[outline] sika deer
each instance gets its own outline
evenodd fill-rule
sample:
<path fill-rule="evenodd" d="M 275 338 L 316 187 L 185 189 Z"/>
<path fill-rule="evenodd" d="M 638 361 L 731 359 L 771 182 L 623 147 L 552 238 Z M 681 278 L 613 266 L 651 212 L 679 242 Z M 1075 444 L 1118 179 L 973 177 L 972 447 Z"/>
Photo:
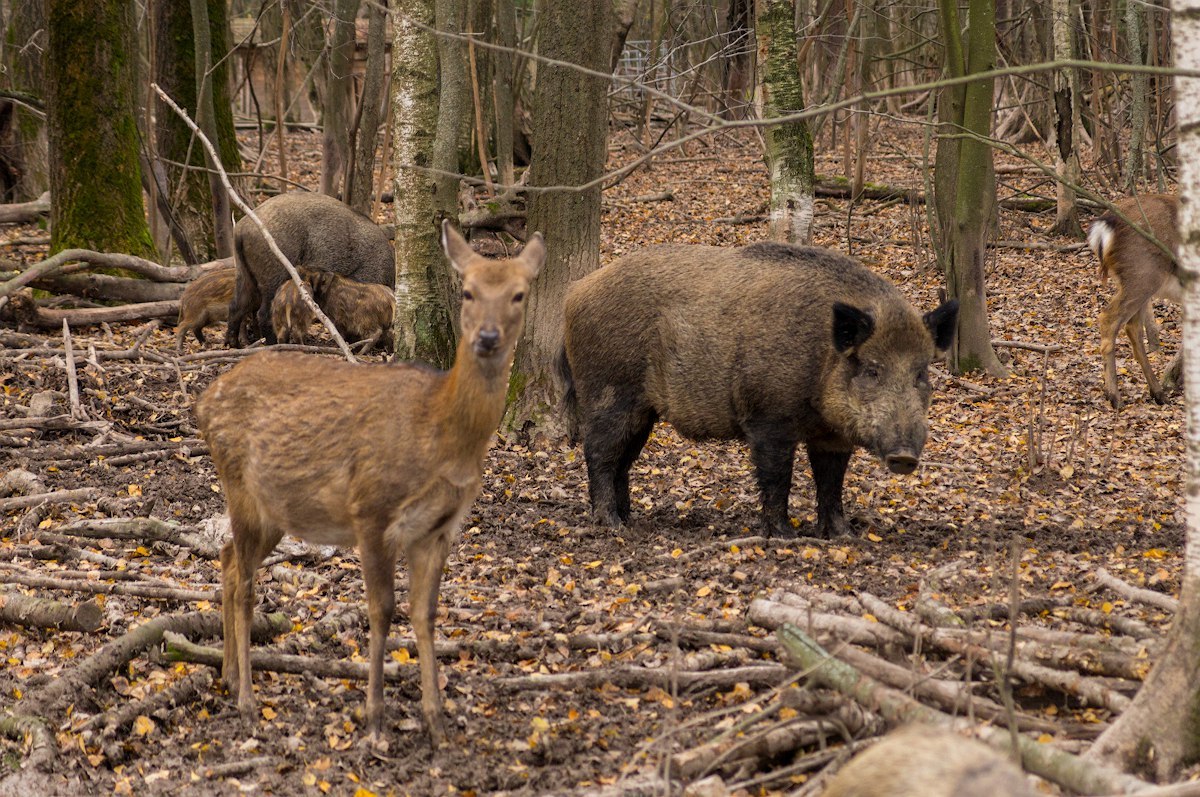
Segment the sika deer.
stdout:
<path fill-rule="evenodd" d="M 196 411 L 227 498 L 233 537 L 221 551 L 224 628 L 223 676 L 244 715 L 254 714 L 249 651 L 254 572 L 286 532 L 315 543 L 359 547 L 367 596 L 369 624 L 369 672 L 365 722 L 373 740 L 382 738 L 384 645 L 394 610 L 394 571 L 399 552 L 404 552 L 410 567 L 410 611 L 420 663 L 423 716 L 435 746 L 446 739 L 434 646 L 434 626 L 441 573 L 461 520 L 480 490 L 483 460 L 504 409 L 514 349 L 524 323 L 526 296 L 545 255 L 541 236 L 535 234 L 519 257 L 495 262 L 476 254 L 457 232 L 444 223 L 442 241 L 447 256 L 462 278 L 461 335 L 453 367 L 445 372 L 417 363 L 357 365 L 301 353 L 267 352 L 251 356 L 215 381 L 199 400 Z"/>
<path fill-rule="evenodd" d="M 1102 283 L 1109 275 L 1115 279 L 1117 291 L 1098 317 L 1104 378 L 1104 392 L 1114 409 L 1120 410 L 1122 402 L 1117 384 L 1114 346 L 1119 333 L 1123 328 L 1133 348 L 1134 355 L 1144 374 L 1152 397 L 1159 405 L 1165 402 L 1165 394 L 1149 363 L 1141 332 L 1153 323 L 1151 301 L 1158 296 L 1179 304 L 1182 297 L 1182 286 L 1175 257 L 1179 244 L 1178 217 L 1178 199 L 1173 195 L 1153 194 L 1121 199 L 1114 203 L 1114 209 L 1093 222 L 1089 230 L 1088 244 L 1100 260 L 1100 275 Z M 1177 383 L 1182 363 L 1180 352 L 1169 366 L 1166 377 L 1167 386 Z"/>

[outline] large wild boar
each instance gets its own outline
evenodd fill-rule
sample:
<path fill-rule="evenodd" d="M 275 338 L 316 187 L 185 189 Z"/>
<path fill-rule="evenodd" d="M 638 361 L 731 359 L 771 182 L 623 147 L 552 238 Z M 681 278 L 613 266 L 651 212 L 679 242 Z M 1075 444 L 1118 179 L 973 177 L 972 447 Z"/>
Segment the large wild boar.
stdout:
<path fill-rule="evenodd" d="M 823 797 L 1032 797 L 1036 793 L 1018 767 L 985 744 L 936 727 L 909 726 L 894 732 L 854 758 L 832 778 Z"/>
<path fill-rule="evenodd" d="M 295 192 L 271 197 L 254 211 L 282 251 L 294 265 L 340 274 L 359 281 L 395 287 L 394 253 L 383 229 L 332 197 L 313 193 Z M 247 216 L 235 224 L 234 239 L 237 276 L 234 299 L 230 307 L 227 346 L 244 346 L 261 335 L 266 335 L 268 343 L 276 342 L 270 315 L 272 301 L 278 288 L 289 276 L 269 247 L 257 224 Z"/>
<path fill-rule="evenodd" d="M 615 526 L 630 519 L 629 470 L 660 417 L 689 439 L 741 439 L 748 442 L 761 493 L 763 522 L 769 535 L 795 536 L 786 511 L 796 446 L 805 443 L 818 496 L 815 536 L 828 537 L 850 531 L 842 507 L 843 478 L 854 448 L 867 448 L 895 473 L 911 473 L 916 467 L 927 435 L 926 413 L 932 395 L 927 370 L 934 357 L 952 344 L 958 303 L 950 301 L 921 317 L 893 285 L 849 257 L 821 248 L 762 243 L 739 248 L 664 245 L 633 253 L 571 284 L 565 306 L 565 347 L 558 363 L 566 389 L 564 403 L 573 437 L 583 441 L 591 502 L 598 522 Z"/>

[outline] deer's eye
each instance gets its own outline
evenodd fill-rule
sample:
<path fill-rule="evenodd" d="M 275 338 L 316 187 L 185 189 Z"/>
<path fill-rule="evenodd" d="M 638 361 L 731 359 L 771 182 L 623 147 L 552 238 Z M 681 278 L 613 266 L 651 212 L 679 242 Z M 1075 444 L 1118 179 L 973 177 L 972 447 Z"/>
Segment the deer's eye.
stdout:
<path fill-rule="evenodd" d="M 474 297 L 471 291 L 467 290 L 463 290 L 462 297 L 464 301 L 473 301 Z"/>
<path fill-rule="evenodd" d="M 512 299 L 513 303 L 519 303 L 523 301 L 525 297 L 525 292 L 517 292 Z"/>

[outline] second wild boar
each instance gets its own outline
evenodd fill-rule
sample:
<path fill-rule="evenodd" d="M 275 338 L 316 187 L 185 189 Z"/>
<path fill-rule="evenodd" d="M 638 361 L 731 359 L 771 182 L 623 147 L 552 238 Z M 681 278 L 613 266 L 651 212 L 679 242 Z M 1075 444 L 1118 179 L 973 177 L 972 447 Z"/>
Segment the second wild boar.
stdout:
<path fill-rule="evenodd" d="M 181 295 L 179 317 L 176 327 L 176 350 L 180 352 L 186 333 L 192 332 L 200 344 L 205 344 L 204 327 L 212 323 L 227 320 L 234 291 L 235 275 L 234 267 L 226 266 L 205 271 L 189 282 Z"/>
<path fill-rule="evenodd" d="M 868 449 L 896 474 L 915 470 L 927 436 L 926 413 L 931 400 L 929 363 L 952 344 L 958 303 L 950 300 L 922 317 L 890 282 L 848 257 L 822 248 L 763 243 L 737 248 L 683 245 L 654 247 L 635 252 L 571 284 L 565 302 L 565 345 L 558 364 L 566 389 L 563 400 L 573 438 L 583 440 L 592 508 L 598 522 L 616 526 L 630 519 L 629 471 L 659 418 L 690 439 L 739 439 L 747 441 L 761 494 L 763 524 L 768 535 L 795 536 L 787 511 L 795 451 L 800 442 L 806 447 L 816 489 L 816 536 L 825 538 L 850 532 L 842 504 L 844 474 L 855 447 Z"/>
<path fill-rule="evenodd" d="M 272 328 L 279 343 L 304 344 L 315 314 L 303 298 L 299 287 L 290 277 L 277 290 L 271 305 L 271 316 Z M 309 269 L 299 268 L 299 273 L 311 292 L 314 281 L 320 273 Z"/>
<path fill-rule="evenodd" d="M 395 301 L 393 291 L 379 284 L 364 283 L 328 272 L 321 272 L 315 275 L 313 285 L 316 298 L 321 307 L 348 342 L 367 341 L 362 350 L 368 351 L 377 343 L 389 352 L 394 350 L 392 329 Z"/>
<path fill-rule="evenodd" d="M 295 266 L 341 274 L 359 281 L 395 287 L 394 251 L 383 229 L 334 198 L 316 193 L 294 192 L 273 197 L 260 204 L 254 211 L 281 250 Z M 270 249 L 258 225 L 248 216 L 238 220 L 233 231 L 237 277 L 227 336 L 228 346 L 246 345 L 264 334 L 269 344 L 275 342 L 270 316 L 271 303 L 280 285 L 289 278 L 287 271 Z"/>

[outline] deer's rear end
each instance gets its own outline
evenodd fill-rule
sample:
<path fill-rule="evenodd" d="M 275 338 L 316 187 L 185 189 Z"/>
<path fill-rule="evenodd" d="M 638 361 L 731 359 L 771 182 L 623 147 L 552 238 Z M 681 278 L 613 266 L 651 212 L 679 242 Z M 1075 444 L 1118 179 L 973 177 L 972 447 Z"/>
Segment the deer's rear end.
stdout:
<path fill-rule="evenodd" d="M 410 567 L 410 611 L 420 662 L 423 715 L 435 745 L 446 738 L 432 638 L 441 573 L 460 521 L 479 491 L 484 456 L 503 412 L 514 348 L 524 322 L 525 297 L 544 257 L 540 236 L 534 236 L 520 257 L 496 262 L 476 255 L 453 229 L 443 228 L 443 245 L 463 280 L 462 333 L 453 367 L 446 373 L 420 364 L 357 365 L 304 354 L 267 352 L 249 358 L 215 381 L 200 399 L 196 410 L 227 498 L 233 538 L 222 548 L 224 636 L 223 676 L 244 714 L 253 714 L 249 637 L 255 570 L 286 532 L 315 543 L 359 547 L 367 595 L 370 632 L 366 727 L 376 740 L 382 732 L 383 655 L 394 606 L 394 569 L 401 552 Z"/>
<path fill-rule="evenodd" d="M 1180 303 L 1182 292 L 1175 256 L 1179 244 L 1177 196 L 1152 194 L 1121 199 L 1113 204 L 1116 211 L 1104 214 L 1090 226 L 1088 244 L 1100 260 L 1101 282 L 1111 276 L 1117 290 L 1099 316 L 1100 346 L 1104 375 L 1104 392 L 1114 409 L 1120 409 L 1122 404 L 1116 377 L 1115 340 L 1123 328 L 1146 379 L 1152 399 L 1161 404 L 1165 402 L 1165 392 L 1149 362 L 1141 332 L 1153 326 L 1151 301 L 1157 297 Z M 1177 357 L 1168 370 L 1167 382 L 1177 381 L 1182 361 Z"/>

